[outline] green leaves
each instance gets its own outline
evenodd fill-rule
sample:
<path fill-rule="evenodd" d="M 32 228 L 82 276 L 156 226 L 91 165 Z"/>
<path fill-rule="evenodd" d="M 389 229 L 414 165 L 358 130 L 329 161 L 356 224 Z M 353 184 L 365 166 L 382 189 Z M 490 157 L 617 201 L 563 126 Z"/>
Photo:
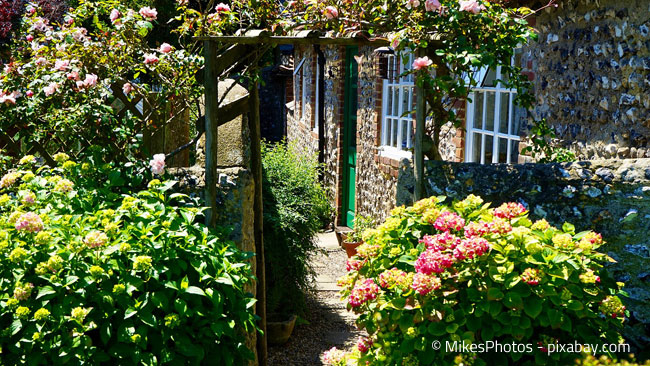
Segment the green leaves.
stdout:
<path fill-rule="evenodd" d="M 543 308 L 543 300 L 537 297 L 528 297 L 524 303 L 524 312 L 533 319 L 538 317 L 541 313 Z"/>

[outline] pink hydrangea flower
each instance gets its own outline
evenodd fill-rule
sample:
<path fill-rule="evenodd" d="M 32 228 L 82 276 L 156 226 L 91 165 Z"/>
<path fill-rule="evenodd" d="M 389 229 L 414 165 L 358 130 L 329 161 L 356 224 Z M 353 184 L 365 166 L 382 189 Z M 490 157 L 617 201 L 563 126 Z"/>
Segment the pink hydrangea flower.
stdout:
<path fill-rule="evenodd" d="M 160 47 L 160 52 L 164 53 L 168 53 L 171 52 L 172 48 L 172 46 L 171 45 L 167 43 L 163 43 Z"/>
<path fill-rule="evenodd" d="M 87 31 L 85 28 L 81 27 L 82 28 L 76 28 L 72 34 L 74 40 L 78 42 L 82 42 L 86 40 L 86 37 Z"/>
<path fill-rule="evenodd" d="M 106 234 L 100 231 L 92 231 L 85 236 L 84 241 L 84 242 L 88 247 L 93 248 L 98 248 L 103 246 L 108 242 L 108 238 Z"/>
<path fill-rule="evenodd" d="M 415 268 L 418 273 L 422 273 L 428 275 L 434 273 L 441 273 L 445 271 L 445 269 L 450 268 L 453 264 L 453 258 L 448 254 L 433 250 L 427 250 L 422 252 L 418 258 L 415 263 Z"/>
<path fill-rule="evenodd" d="M 38 214 L 32 212 L 28 212 L 21 215 L 17 220 L 15 224 L 15 229 L 19 231 L 36 232 L 43 230 L 44 225 L 42 220 Z"/>
<path fill-rule="evenodd" d="M 321 361 L 326 365 L 334 366 L 336 365 L 340 365 L 345 357 L 345 352 L 336 348 L 337 347 L 332 347 L 332 348 L 324 352 L 321 357 Z"/>
<path fill-rule="evenodd" d="M 510 202 L 509 203 L 505 203 L 498 207 L 494 209 L 494 216 L 499 218 L 510 219 L 520 216 L 527 212 L 526 208 L 520 203 Z"/>
<path fill-rule="evenodd" d="M 336 8 L 332 6 L 327 6 L 323 11 L 323 13 L 327 19 L 333 19 L 338 17 L 339 15 L 337 8 Z"/>
<path fill-rule="evenodd" d="M 446 232 L 447 231 L 454 230 L 458 231 L 462 229 L 465 225 L 465 220 L 455 213 L 447 211 L 443 211 L 440 215 L 435 221 L 433 225 L 437 230 Z"/>
<path fill-rule="evenodd" d="M 125 83 L 122 88 L 123 93 L 126 95 L 130 94 L 133 89 L 132 85 L 129 83 Z"/>
<path fill-rule="evenodd" d="M 44 89 L 43 90 L 46 96 L 49 96 L 53 94 L 58 91 L 59 87 L 59 84 L 55 82 L 53 82 L 48 85 L 49 86 L 44 87 Z"/>
<path fill-rule="evenodd" d="M 439 0 L 426 0 L 425 5 L 425 10 L 430 12 L 431 11 L 436 11 L 440 9 L 441 7 Z"/>
<path fill-rule="evenodd" d="M 414 70 L 418 70 L 426 68 L 432 65 L 432 61 L 426 56 L 424 57 L 420 57 L 415 59 L 412 65 L 412 66 Z"/>
<path fill-rule="evenodd" d="M 347 260 L 346 265 L 346 269 L 348 272 L 353 271 L 357 271 L 368 261 L 366 260 L 358 260 L 351 258 Z"/>
<path fill-rule="evenodd" d="M 457 246 L 461 239 L 450 233 L 445 231 L 445 233 L 433 235 L 427 235 L 422 238 L 420 242 L 425 244 L 428 249 L 436 251 L 441 251 L 447 249 L 452 249 Z"/>
<path fill-rule="evenodd" d="M 538 285 L 541 279 L 541 278 L 539 270 L 531 268 L 526 268 L 528 269 L 525 269 L 521 276 L 521 280 L 526 283 L 530 285 Z"/>
<path fill-rule="evenodd" d="M 490 248 L 490 244 L 486 239 L 478 237 L 474 237 L 462 240 L 460 244 L 453 250 L 454 259 L 459 260 L 472 259 L 476 257 L 481 256 L 487 252 Z"/>
<path fill-rule="evenodd" d="M 411 9 L 419 6 L 420 5 L 420 1 L 418 0 L 407 0 L 406 8 L 409 9 Z"/>
<path fill-rule="evenodd" d="M 358 307 L 368 301 L 373 300 L 377 297 L 379 291 L 379 287 L 375 283 L 373 279 L 365 279 L 364 281 L 355 285 L 350 294 L 348 299 L 348 303 L 353 307 Z"/>
<path fill-rule="evenodd" d="M 421 273 L 416 273 L 413 278 L 413 282 L 411 287 L 414 291 L 420 295 L 424 296 L 428 294 L 432 291 L 437 290 L 441 288 L 441 280 L 437 277 L 428 275 Z"/>
<path fill-rule="evenodd" d="M 58 71 L 64 71 L 69 67 L 70 61 L 68 60 L 56 60 L 55 63 L 54 69 Z"/>
<path fill-rule="evenodd" d="M 219 13 L 223 12 L 227 12 L 231 11 L 231 9 L 229 5 L 222 3 L 220 3 L 215 7 L 215 11 Z"/>
<path fill-rule="evenodd" d="M 478 0 L 463 0 L 459 1 L 459 10 L 461 11 L 465 11 L 470 12 L 474 14 L 478 14 L 479 13 L 483 10 L 485 10 L 485 6 L 481 4 Z"/>
<path fill-rule="evenodd" d="M 371 346 L 372 346 L 373 342 L 369 337 L 359 337 L 357 343 L 357 348 L 361 353 L 365 353 L 369 351 Z"/>
<path fill-rule="evenodd" d="M 396 268 L 392 268 L 391 270 L 386 270 L 379 275 L 379 285 L 383 288 L 387 288 L 385 289 L 391 288 L 397 285 L 397 286 L 401 287 L 407 284 L 408 278 L 406 272 L 403 271 Z"/>
<path fill-rule="evenodd" d="M 21 286 L 19 284 L 14 290 L 13 294 L 15 299 L 21 301 L 27 300 L 31 295 L 34 287 L 35 286 L 31 283 L 27 283 Z"/>
<path fill-rule="evenodd" d="M 160 175 L 164 173 L 165 169 L 165 155 L 163 154 L 155 154 L 149 164 L 151 168 L 152 173 L 156 175 Z"/>
<path fill-rule="evenodd" d="M 504 235 L 512 231 L 512 227 L 510 223 L 507 221 L 501 218 L 496 218 L 492 219 L 494 220 L 488 224 L 491 233 Z"/>
<path fill-rule="evenodd" d="M 159 61 L 158 57 L 154 54 L 145 54 L 144 57 L 144 63 L 147 64 L 154 64 L 158 62 Z"/>
<path fill-rule="evenodd" d="M 121 15 L 119 11 L 117 9 L 113 9 L 110 14 L 110 19 L 113 24 L 119 23 L 119 19 Z"/>
<path fill-rule="evenodd" d="M 469 237 L 483 236 L 490 232 L 489 224 L 483 221 L 479 222 L 471 222 L 467 224 L 464 229 L 464 233 L 466 237 L 471 238 Z"/>
<path fill-rule="evenodd" d="M 139 10 L 139 14 L 144 18 L 149 21 L 158 19 L 157 18 L 157 10 L 149 7 L 144 7 Z"/>

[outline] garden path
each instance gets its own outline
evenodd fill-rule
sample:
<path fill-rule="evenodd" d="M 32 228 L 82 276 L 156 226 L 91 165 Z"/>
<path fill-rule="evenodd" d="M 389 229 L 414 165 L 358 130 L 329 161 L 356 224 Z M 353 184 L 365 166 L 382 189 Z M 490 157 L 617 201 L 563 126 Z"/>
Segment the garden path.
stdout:
<path fill-rule="evenodd" d="M 356 316 L 352 313 L 347 311 L 345 302 L 340 300 L 336 283 L 337 279 L 346 273 L 345 266 L 347 258 L 345 251 L 340 247 L 333 231 L 318 234 L 318 246 L 324 251 L 312 258 L 312 263 L 317 274 L 315 291 L 307 296 L 307 320 L 309 324 L 297 325 L 289 341 L 283 346 L 269 346 L 269 366 L 316 366 L 321 365 L 320 354 L 334 346 L 338 348 L 346 348 L 352 346 L 363 332 L 357 330 L 354 324 Z"/>

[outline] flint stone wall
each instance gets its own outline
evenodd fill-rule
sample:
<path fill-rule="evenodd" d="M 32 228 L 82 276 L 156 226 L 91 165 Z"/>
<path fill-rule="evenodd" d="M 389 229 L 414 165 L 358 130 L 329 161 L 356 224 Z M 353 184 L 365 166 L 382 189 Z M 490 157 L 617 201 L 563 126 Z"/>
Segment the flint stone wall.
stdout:
<path fill-rule="evenodd" d="M 593 230 L 602 234 L 607 244 L 600 248 L 618 262 L 608 266 L 615 279 L 626 283 L 625 288 L 630 297 L 623 299 L 631 313 L 624 334 L 628 341 L 637 351 L 650 347 L 650 237 L 650 159 L 630 159 L 626 160 L 601 160 L 559 164 L 485 165 L 469 163 L 427 162 L 425 176 L 427 195 L 444 195 L 450 199 L 462 199 L 471 194 L 479 195 L 495 206 L 507 201 L 517 201 L 529 207 L 531 219 L 545 218 L 554 225 L 561 226 L 565 221 L 574 224 L 577 231 Z M 402 167 L 398 183 L 397 205 L 410 204 L 413 200 L 414 181 L 412 168 Z"/>
<path fill-rule="evenodd" d="M 646 93 L 650 85 L 650 21 L 647 15 L 650 10 L 650 3 L 646 0 L 568 0 L 558 2 L 558 8 L 551 7 L 540 13 L 536 18 L 539 40 L 529 45 L 524 56 L 534 61 L 536 107 L 534 115 L 538 118 L 547 118 L 565 144 L 577 153 L 581 159 L 639 158 L 650 157 L 648 142 L 650 130 L 650 94 Z"/>

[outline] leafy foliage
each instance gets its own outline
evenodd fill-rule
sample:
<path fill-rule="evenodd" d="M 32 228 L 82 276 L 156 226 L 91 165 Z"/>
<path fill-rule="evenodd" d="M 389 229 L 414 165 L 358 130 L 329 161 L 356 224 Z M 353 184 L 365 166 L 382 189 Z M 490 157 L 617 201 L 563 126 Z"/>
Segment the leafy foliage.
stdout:
<path fill-rule="evenodd" d="M 355 243 L 361 242 L 363 239 L 363 233 L 367 230 L 373 228 L 377 224 L 375 219 L 373 217 L 360 215 L 356 215 L 354 219 L 354 227 L 352 231 L 346 237 L 345 241 Z"/>
<path fill-rule="evenodd" d="M 318 182 L 318 165 L 316 156 L 293 143 L 281 143 L 272 145 L 262 144 L 264 215 L 264 237 L 267 283 L 267 310 L 272 313 L 301 313 L 304 309 L 304 291 L 309 288 L 314 274 L 308 258 L 318 250 L 314 237 L 321 227 L 324 217 L 330 217 L 332 209 L 326 197 L 325 191 Z"/>
<path fill-rule="evenodd" d="M 144 176 L 139 166 L 124 167 L 125 173 L 106 165 L 101 167 L 68 161 L 66 154 L 57 154 L 58 168 L 39 167 L 32 156 L 24 157 L 18 167 L 2 174 L 0 190 L 0 347 L 3 365 L 45 365 L 114 364 L 173 365 L 200 364 L 240 365 L 253 355 L 245 346 L 244 332 L 256 332 L 252 307 L 255 300 L 246 289 L 252 281 L 249 254 L 241 252 L 232 244 L 200 223 L 202 209 L 186 195 L 168 192 L 175 182 L 151 181 L 147 190 L 123 195 L 116 193 L 128 188 L 124 177 Z"/>
<path fill-rule="evenodd" d="M 540 163 L 563 162 L 570 162 L 576 160 L 575 154 L 567 149 L 556 146 L 554 142 L 555 136 L 555 132 L 547 123 L 545 119 L 540 120 L 534 120 L 530 131 L 530 135 L 529 139 L 532 144 L 522 149 L 522 153 L 531 153 L 534 159 Z"/>
<path fill-rule="evenodd" d="M 604 262 L 613 260 L 596 250 L 603 244 L 601 236 L 593 232 L 576 233 L 573 225 L 566 223 L 560 228 L 551 227 L 545 220 L 532 222 L 522 204 L 511 203 L 492 209 L 480 197 L 471 196 L 448 207 L 441 204 L 443 198 L 429 197 L 407 208 L 397 207 L 382 225 L 366 233 L 366 243 L 357 248 L 358 254 L 348 262 L 350 272 L 339 281 L 349 308 L 359 314 L 357 325 L 369 332 L 370 338 L 361 340 L 357 352 L 342 356 L 364 365 L 400 365 L 453 364 L 459 352 L 447 352 L 445 342 L 483 343 L 488 341 L 540 345 L 529 352 L 462 354 L 463 363 L 474 359 L 472 364 L 565 365 L 573 362 L 574 354 L 543 352 L 543 347 L 551 343 L 609 344 L 621 342 L 620 329 L 627 313 L 618 296 L 625 294 L 603 268 Z M 436 351 L 431 345 L 434 340 L 442 343 L 442 348 Z"/>

